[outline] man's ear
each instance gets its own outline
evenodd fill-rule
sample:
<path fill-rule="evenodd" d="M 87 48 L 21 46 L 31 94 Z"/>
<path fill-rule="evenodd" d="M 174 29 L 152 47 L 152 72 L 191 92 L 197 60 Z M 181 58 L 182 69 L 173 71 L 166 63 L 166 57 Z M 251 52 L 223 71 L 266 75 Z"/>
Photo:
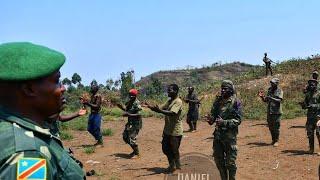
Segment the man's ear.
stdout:
<path fill-rule="evenodd" d="M 26 82 L 21 85 L 21 89 L 24 95 L 30 97 L 35 97 L 37 94 L 37 90 L 36 86 L 37 87 L 35 83 L 31 82 Z"/>

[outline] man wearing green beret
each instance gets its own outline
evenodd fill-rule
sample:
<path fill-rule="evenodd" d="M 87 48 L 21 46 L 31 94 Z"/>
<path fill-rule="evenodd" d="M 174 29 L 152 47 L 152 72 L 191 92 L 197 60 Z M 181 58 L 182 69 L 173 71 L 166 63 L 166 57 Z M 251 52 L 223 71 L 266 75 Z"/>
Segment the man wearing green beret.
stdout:
<path fill-rule="evenodd" d="M 306 127 L 307 135 L 309 142 L 309 153 L 312 154 L 314 153 L 314 134 L 316 131 L 316 136 L 318 140 L 319 144 L 319 148 L 320 146 L 320 135 L 319 128 L 317 128 L 317 123 L 320 107 L 320 93 L 318 89 L 318 81 L 314 79 L 310 79 L 308 82 L 307 91 L 305 94 L 305 99 L 303 103 L 301 104 L 303 109 L 307 109 L 307 118 Z M 318 154 L 320 155 L 320 150 Z"/>
<path fill-rule="evenodd" d="M 217 96 L 212 106 L 211 113 L 208 117 L 208 122 L 211 126 L 214 122 L 216 125 L 215 130 L 213 134 L 214 135 L 213 148 L 213 154 L 214 160 L 219 171 L 222 180 L 234 180 L 236 176 L 237 166 L 236 167 L 237 149 L 237 141 L 238 127 L 241 123 L 242 116 L 241 103 L 239 99 L 237 99 L 234 86 L 232 81 L 228 80 L 223 80 L 221 86 L 221 96 Z"/>
<path fill-rule="evenodd" d="M 268 103 L 267 110 L 267 119 L 269 130 L 271 134 L 272 140 L 272 144 L 275 148 L 276 147 L 280 144 L 278 144 L 280 132 L 280 123 L 282 112 L 282 107 L 281 103 L 283 98 L 283 91 L 280 89 L 279 84 L 279 79 L 277 78 L 273 78 L 270 82 L 270 86 L 267 93 L 267 96 L 265 96 L 264 92 L 260 91 L 258 95 L 262 100 L 264 102 Z"/>
<path fill-rule="evenodd" d="M 58 179 L 84 179 L 84 174 L 81 168 L 64 148 L 60 139 L 50 133 L 49 127 L 47 125 L 51 123 L 49 117 L 62 111 L 65 100 L 64 96 L 65 88 L 60 82 L 60 74 L 59 70 L 65 61 L 65 56 L 58 52 L 45 47 L 29 43 L 8 43 L 0 45 L 0 145 L 0 179 L 47 179 L 51 180 Z"/>

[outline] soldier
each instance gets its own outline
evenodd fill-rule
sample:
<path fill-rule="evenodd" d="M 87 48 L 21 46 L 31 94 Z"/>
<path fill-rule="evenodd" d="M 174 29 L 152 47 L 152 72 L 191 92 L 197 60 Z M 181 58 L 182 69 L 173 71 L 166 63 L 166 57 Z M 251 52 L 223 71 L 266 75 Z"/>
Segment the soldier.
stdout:
<path fill-rule="evenodd" d="M 103 145 L 103 138 L 101 132 L 101 120 L 102 118 L 99 112 L 100 112 L 101 108 L 102 98 L 100 94 L 98 94 L 99 87 L 97 84 L 93 83 L 91 83 L 91 87 L 90 90 L 91 96 L 90 101 L 89 103 L 88 99 L 82 98 L 80 98 L 83 105 L 88 106 L 90 107 L 91 111 L 91 112 L 88 118 L 88 125 L 87 129 L 90 134 L 94 137 L 97 142 L 94 144 L 95 146 L 99 145 Z"/>
<path fill-rule="evenodd" d="M 84 173 L 79 165 L 68 153 L 64 148 L 60 139 L 52 135 L 46 125 L 51 123 L 49 117 L 53 114 L 57 114 L 62 111 L 65 100 L 64 96 L 65 88 L 60 81 L 60 67 L 65 63 L 65 56 L 58 52 L 42 46 L 24 42 L 18 42 L 16 43 L 6 43 L 0 45 L 0 145 L 0 179 L 46 179 L 50 180 L 61 179 L 84 179 Z"/>
<path fill-rule="evenodd" d="M 237 152 L 237 141 L 238 127 L 241 123 L 242 116 L 241 103 L 236 97 L 235 93 L 235 89 L 232 81 L 228 80 L 223 80 L 221 86 L 221 96 L 217 96 L 214 102 L 211 110 L 211 114 L 208 118 L 208 122 L 211 126 L 215 121 L 216 127 L 214 132 L 213 151 L 214 151 L 213 155 L 216 165 L 219 170 L 220 174 L 222 180 L 234 180 L 236 176 L 236 172 L 237 168 L 236 164 Z"/>
<path fill-rule="evenodd" d="M 272 72 L 271 64 L 273 61 L 271 59 L 267 57 L 267 53 L 264 53 L 263 63 L 264 61 L 266 68 L 266 76 L 268 76 L 268 71 L 270 71 L 271 77 L 273 73 Z"/>
<path fill-rule="evenodd" d="M 125 107 L 121 104 L 117 104 L 118 107 L 124 111 L 125 111 L 123 115 L 124 117 L 128 117 L 128 121 L 125 126 L 125 128 L 123 132 L 123 140 L 128 144 L 129 144 L 133 151 L 130 155 L 131 158 L 138 157 L 140 156 L 138 145 L 136 141 L 137 140 L 136 138 L 139 132 L 139 131 L 142 127 L 142 118 L 140 113 L 139 113 L 142 109 L 139 100 L 137 99 L 138 91 L 135 89 L 131 89 L 129 92 L 129 100 L 130 101 L 126 102 Z"/>
<path fill-rule="evenodd" d="M 162 151 L 167 157 L 169 164 L 167 171 L 170 173 L 174 172 L 177 168 L 179 170 L 181 169 L 179 149 L 183 133 L 182 121 L 181 117 L 182 107 L 182 100 L 178 97 L 179 87 L 175 84 L 169 85 L 167 90 L 169 99 L 165 104 L 160 107 L 157 105 L 151 105 L 146 103 L 146 106 L 151 109 L 151 110 L 165 115 L 165 124 L 163 132 L 162 147 Z"/>
<path fill-rule="evenodd" d="M 189 104 L 189 107 L 187 115 L 187 122 L 189 126 L 189 131 L 191 132 L 195 132 L 197 128 L 197 121 L 199 117 L 199 106 L 200 102 L 197 97 L 195 93 L 194 92 L 194 87 L 188 87 L 188 94 L 184 101 Z"/>
<path fill-rule="evenodd" d="M 267 94 L 267 96 L 265 96 L 264 92 L 260 91 L 258 95 L 264 102 L 268 103 L 267 110 L 267 119 L 269 130 L 271 134 L 272 138 L 272 144 L 275 148 L 279 145 L 278 140 L 279 142 L 280 128 L 280 123 L 282 112 L 282 107 L 281 103 L 283 98 L 283 92 L 279 87 L 279 79 L 277 78 L 273 78 L 270 82 L 271 87 L 269 87 Z"/>
<path fill-rule="evenodd" d="M 317 70 L 314 70 L 311 75 L 311 78 L 315 80 L 319 79 L 318 78 L 318 74 L 319 75 Z M 308 89 L 307 91 L 308 85 L 308 84 L 304 87 L 303 92 L 304 94 L 307 93 Z M 319 83 L 318 85 L 318 89 L 320 89 Z"/>
<path fill-rule="evenodd" d="M 302 103 L 302 108 L 307 110 L 307 118 L 306 127 L 307 135 L 309 142 L 309 153 L 312 154 L 314 153 L 314 133 L 316 130 L 316 134 L 320 147 L 320 133 L 318 128 L 317 127 L 317 115 L 319 114 L 320 106 L 320 93 L 317 87 L 318 87 L 318 81 L 314 79 L 308 80 L 308 84 L 307 93 L 305 93 L 305 99 L 303 105 Z M 320 156 L 320 151 L 318 153 Z"/>

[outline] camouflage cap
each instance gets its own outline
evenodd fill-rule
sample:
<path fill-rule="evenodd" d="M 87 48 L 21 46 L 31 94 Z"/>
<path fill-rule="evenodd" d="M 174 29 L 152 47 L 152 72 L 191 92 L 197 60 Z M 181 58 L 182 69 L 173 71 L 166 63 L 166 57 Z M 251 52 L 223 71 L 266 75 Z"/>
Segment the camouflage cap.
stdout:
<path fill-rule="evenodd" d="M 233 90 L 235 90 L 235 88 L 233 82 L 230 80 L 223 80 L 221 84 L 221 87 L 227 87 Z"/>
<path fill-rule="evenodd" d="M 19 81 L 36 79 L 47 76 L 60 69 L 60 67 L 64 64 L 65 60 L 65 56 L 61 53 L 43 46 L 37 45 L 31 43 L 25 42 L 14 42 L 8 43 L 0 44 L 0 80 L 11 81 Z"/>
<path fill-rule="evenodd" d="M 270 83 L 274 83 L 274 84 L 278 85 L 280 80 L 277 78 L 272 78 L 270 82 Z"/>

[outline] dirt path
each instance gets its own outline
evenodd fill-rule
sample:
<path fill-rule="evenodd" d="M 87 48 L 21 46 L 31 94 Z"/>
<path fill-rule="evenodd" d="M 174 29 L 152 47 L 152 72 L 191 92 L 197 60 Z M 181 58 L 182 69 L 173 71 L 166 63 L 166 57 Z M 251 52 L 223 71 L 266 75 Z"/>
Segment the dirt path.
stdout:
<path fill-rule="evenodd" d="M 238 146 L 239 150 L 237 163 L 238 167 L 237 175 L 237 179 L 244 180 L 257 179 L 261 180 L 266 179 L 315 180 L 319 179 L 317 170 L 320 160 L 320 156 L 304 154 L 308 148 L 306 134 L 304 128 L 305 118 L 298 118 L 293 120 L 283 120 L 281 125 L 280 146 L 276 148 L 269 145 L 271 141 L 268 129 L 265 125 L 265 121 L 244 121 L 240 127 L 238 139 Z M 72 147 L 76 155 L 84 164 L 86 170 L 94 169 L 98 174 L 87 179 L 163 179 L 165 175 L 163 173 L 164 169 L 168 166 L 166 158 L 161 149 L 161 137 L 163 126 L 163 120 L 152 118 L 144 119 L 143 128 L 139 134 L 138 141 L 142 156 L 138 159 L 128 159 L 127 154 L 131 153 L 131 148 L 122 141 L 122 130 L 126 121 L 110 122 L 104 122 L 103 128 L 111 128 L 115 131 L 113 136 L 104 138 L 105 146 L 100 148 L 96 148 L 95 153 L 89 154 L 84 153 L 83 145 L 93 144 L 94 140 L 86 131 L 76 131 L 72 132 L 75 138 L 69 141 L 65 141 L 63 145 Z M 198 131 L 194 133 L 185 133 L 180 149 L 181 154 L 193 152 L 198 152 L 208 155 L 212 155 L 212 137 L 213 127 L 211 127 L 205 122 L 200 121 Z M 87 163 L 88 160 L 98 161 L 100 163 Z M 184 124 L 184 129 L 187 129 L 187 124 Z M 316 144 L 316 150 L 319 150 L 317 143 Z"/>

